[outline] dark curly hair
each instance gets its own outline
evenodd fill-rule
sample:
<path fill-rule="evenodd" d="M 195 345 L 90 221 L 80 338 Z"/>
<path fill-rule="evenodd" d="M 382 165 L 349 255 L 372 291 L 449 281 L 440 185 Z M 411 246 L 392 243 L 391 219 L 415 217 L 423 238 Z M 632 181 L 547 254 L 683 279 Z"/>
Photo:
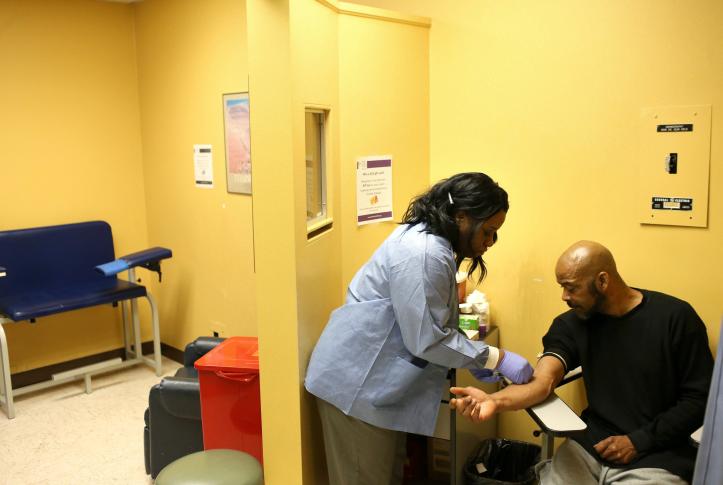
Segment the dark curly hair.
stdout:
<path fill-rule="evenodd" d="M 455 219 L 456 214 L 462 210 L 472 221 L 472 228 L 467 243 L 471 244 L 473 236 L 485 221 L 500 211 L 509 211 L 508 193 L 486 174 L 479 172 L 467 172 L 458 174 L 438 182 L 426 192 L 414 198 L 410 203 L 402 219 L 402 223 L 412 225 L 424 222 L 426 227 L 425 231 L 449 240 L 454 250 L 457 269 L 465 258 L 459 250 L 459 229 Z M 481 256 L 474 256 L 469 271 L 470 276 L 479 266 L 480 270 L 480 283 L 488 272 Z"/>

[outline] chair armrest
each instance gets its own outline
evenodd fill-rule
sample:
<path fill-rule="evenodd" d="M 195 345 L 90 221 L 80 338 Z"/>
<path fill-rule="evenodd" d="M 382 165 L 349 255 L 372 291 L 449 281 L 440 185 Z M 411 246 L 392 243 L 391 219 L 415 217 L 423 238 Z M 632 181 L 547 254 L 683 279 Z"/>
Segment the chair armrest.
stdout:
<path fill-rule="evenodd" d="M 150 270 L 158 272 L 160 277 L 160 261 L 172 257 L 172 250 L 161 247 L 154 247 L 148 249 L 123 256 L 115 260 L 95 267 L 96 270 L 106 276 L 111 276 L 133 267 L 140 266 Z"/>
<path fill-rule="evenodd" d="M 558 436 L 565 436 L 585 430 L 587 426 L 567 404 L 553 392 L 545 401 L 525 409 L 532 418 L 541 428 L 543 432 L 552 434 Z"/>
<path fill-rule="evenodd" d="M 222 337 L 208 337 L 202 336 L 187 344 L 184 350 L 184 367 L 193 367 L 195 361 L 217 346 L 221 342 L 226 339 Z"/>
<path fill-rule="evenodd" d="M 560 382 L 557 387 L 559 387 L 582 377 L 582 368 L 583 367 L 579 366 L 566 373 L 563 378 Z"/>
<path fill-rule="evenodd" d="M 5 277 L 6 275 L 6 269 L 4 267 L 0 267 L 0 278 Z"/>

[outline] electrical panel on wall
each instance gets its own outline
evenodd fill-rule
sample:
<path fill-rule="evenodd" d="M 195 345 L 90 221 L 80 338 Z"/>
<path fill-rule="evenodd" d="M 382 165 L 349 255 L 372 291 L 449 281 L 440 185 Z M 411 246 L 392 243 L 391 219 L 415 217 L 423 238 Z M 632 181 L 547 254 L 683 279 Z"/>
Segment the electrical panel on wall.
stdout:
<path fill-rule="evenodd" d="M 638 197 L 641 216 L 640 222 L 644 224 L 707 227 L 710 147 L 711 119 L 711 105 L 701 106 L 663 107 L 645 108 L 641 112 L 640 135 L 640 192 Z"/>

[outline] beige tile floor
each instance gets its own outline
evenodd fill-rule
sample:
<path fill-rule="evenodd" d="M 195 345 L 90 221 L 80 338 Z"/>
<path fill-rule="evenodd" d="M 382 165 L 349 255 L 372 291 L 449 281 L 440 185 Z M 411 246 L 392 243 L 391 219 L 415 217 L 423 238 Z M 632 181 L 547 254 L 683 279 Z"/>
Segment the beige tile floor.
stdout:
<path fill-rule="evenodd" d="M 154 482 L 145 474 L 143 452 L 143 414 L 146 407 L 150 387 L 161 380 L 148 366 L 136 366 L 120 371 L 93 377 L 93 393 L 84 394 L 83 380 L 19 397 L 15 400 L 16 418 L 9 421 L 0 411 L 0 485 L 41 485 L 111 484 L 148 485 Z M 172 374 L 180 364 L 164 358 L 163 364 L 164 375 Z"/>

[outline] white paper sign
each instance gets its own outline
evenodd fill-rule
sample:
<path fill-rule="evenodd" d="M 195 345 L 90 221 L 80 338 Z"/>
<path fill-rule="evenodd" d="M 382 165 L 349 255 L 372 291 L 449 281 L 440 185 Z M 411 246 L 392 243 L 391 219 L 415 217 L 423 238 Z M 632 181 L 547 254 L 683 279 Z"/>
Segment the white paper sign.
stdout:
<path fill-rule="evenodd" d="M 358 225 L 387 221 L 393 219 L 392 180 L 392 158 L 390 154 L 383 156 L 376 156 L 364 157 L 357 159 L 357 219 Z"/>
<path fill-rule="evenodd" d="M 212 146 L 207 144 L 194 144 L 194 165 L 195 183 L 197 187 L 204 188 L 213 188 L 213 169 Z"/>

